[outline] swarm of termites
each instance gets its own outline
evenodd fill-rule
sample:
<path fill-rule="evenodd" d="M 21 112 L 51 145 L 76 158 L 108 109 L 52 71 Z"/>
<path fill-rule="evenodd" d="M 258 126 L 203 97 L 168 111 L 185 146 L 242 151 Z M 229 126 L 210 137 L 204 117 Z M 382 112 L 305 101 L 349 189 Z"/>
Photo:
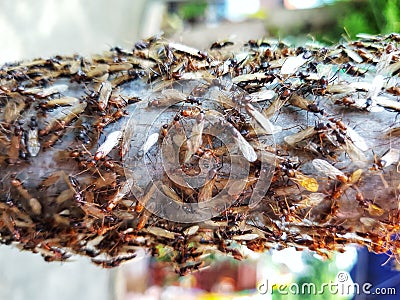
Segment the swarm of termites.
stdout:
<path fill-rule="evenodd" d="M 259 39 L 240 44 L 229 41 L 214 42 L 209 49 L 201 50 L 168 41 L 159 36 L 137 42 L 130 51 L 116 47 L 105 53 L 89 57 L 63 56 L 6 64 L 0 68 L 0 242 L 41 254 L 47 261 L 66 260 L 73 254 L 89 256 L 97 264 L 110 268 L 133 258 L 138 248 L 146 248 L 151 255 L 170 261 L 174 269 L 182 275 L 206 266 L 207 257 L 218 252 L 242 260 L 245 247 L 256 252 L 289 247 L 312 250 L 325 257 L 334 251 L 343 251 L 347 244 L 359 244 L 374 252 L 398 257 L 400 246 L 397 234 L 400 228 L 400 101 L 400 35 L 394 33 L 386 36 L 359 35 L 358 40 L 327 47 L 315 44 L 296 47 L 275 40 Z"/>

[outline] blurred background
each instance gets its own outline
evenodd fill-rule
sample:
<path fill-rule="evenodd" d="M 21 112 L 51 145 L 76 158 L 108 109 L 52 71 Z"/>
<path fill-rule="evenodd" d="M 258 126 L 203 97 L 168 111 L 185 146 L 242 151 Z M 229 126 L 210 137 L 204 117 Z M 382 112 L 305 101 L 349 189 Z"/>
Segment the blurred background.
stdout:
<path fill-rule="evenodd" d="M 400 31 L 400 0 L 216 0 L 212 1 L 158 0 L 83 0 L 0 0 L 0 63 L 64 54 L 79 53 L 85 55 L 102 52 L 116 45 L 130 49 L 136 40 L 161 32 L 169 39 L 203 49 L 207 48 L 216 40 L 244 41 L 262 37 L 274 37 L 290 43 L 318 42 L 330 45 L 342 40 L 353 38 L 359 32 L 375 34 Z M 344 253 L 337 253 L 330 260 L 310 252 L 297 252 L 294 248 L 281 251 L 271 250 L 263 254 L 248 253 L 249 259 L 242 261 L 216 255 L 211 258 L 211 267 L 184 277 L 179 277 L 162 261 L 156 261 L 145 254 L 117 269 L 109 270 L 96 267 L 85 258 L 73 257 L 71 262 L 46 264 L 39 255 L 21 252 L 16 248 L 0 245 L 0 299 L 59 299 L 113 299 L 117 300 L 156 299 L 314 299 L 313 296 L 303 294 L 297 295 L 261 294 L 257 287 L 266 282 L 288 284 L 292 283 L 313 282 L 317 284 L 334 281 L 339 271 L 349 272 L 349 282 L 370 282 L 375 287 L 395 287 L 400 294 L 400 277 L 393 260 L 387 262 L 389 256 L 372 254 L 363 249 L 350 248 Z M 318 299 L 367 299 L 362 296 L 355 296 L 351 293 L 331 294 L 318 295 Z M 378 299 L 397 299 L 392 296 Z"/>

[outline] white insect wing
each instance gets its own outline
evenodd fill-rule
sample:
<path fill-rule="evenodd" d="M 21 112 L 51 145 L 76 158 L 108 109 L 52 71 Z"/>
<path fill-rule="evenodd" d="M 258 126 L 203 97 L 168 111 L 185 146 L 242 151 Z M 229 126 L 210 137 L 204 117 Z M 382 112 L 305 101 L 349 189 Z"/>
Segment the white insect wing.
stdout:
<path fill-rule="evenodd" d="M 199 230 L 199 226 L 197 225 L 193 225 L 195 226 L 192 226 L 188 228 L 186 228 L 183 232 L 185 236 L 189 236 L 194 234 Z"/>
<path fill-rule="evenodd" d="M 112 90 L 112 86 L 111 82 L 107 81 L 101 83 L 99 91 L 99 106 L 101 110 L 105 110 L 107 106 L 109 100 L 111 96 Z"/>
<path fill-rule="evenodd" d="M 40 150 L 40 145 L 38 137 L 38 130 L 37 128 L 33 128 L 28 131 L 28 140 L 27 147 L 30 154 L 32 157 L 36 157 Z"/>
<path fill-rule="evenodd" d="M 240 149 L 244 156 L 249 162 L 253 162 L 257 160 L 257 155 L 254 149 L 245 139 L 237 130 L 236 132 L 236 136 L 234 136 L 235 139 L 239 148 Z"/>
<path fill-rule="evenodd" d="M 259 238 L 259 235 L 255 233 L 247 233 L 249 234 L 237 235 L 232 237 L 233 240 L 244 240 L 248 241 L 253 240 Z"/>
<path fill-rule="evenodd" d="M 332 179 L 337 179 L 337 175 L 341 177 L 346 175 L 341 171 L 337 169 L 337 168 L 333 166 L 328 162 L 324 160 L 320 159 L 314 159 L 312 162 L 312 163 L 314 167 L 317 171 L 319 173 L 323 176 L 327 176 Z"/>
<path fill-rule="evenodd" d="M 139 152 L 141 152 L 143 156 L 144 155 L 157 143 L 159 137 L 159 133 L 154 133 L 152 134 L 151 134 L 143 145 Z"/>
<path fill-rule="evenodd" d="M 389 99 L 387 97 L 379 96 L 378 96 L 374 98 L 374 99 L 377 105 L 391 109 L 393 109 L 399 111 L 400 111 L 400 102 Z"/>
<path fill-rule="evenodd" d="M 175 89 L 165 89 L 161 92 L 165 97 L 179 101 L 182 101 L 186 99 L 186 95 L 180 92 Z"/>
<path fill-rule="evenodd" d="M 102 154 L 102 157 L 106 156 L 115 146 L 117 146 L 122 136 L 122 131 L 114 131 L 108 135 L 104 143 L 100 145 L 97 151 L 96 150 L 96 154 L 98 153 Z"/>
<path fill-rule="evenodd" d="M 357 53 L 354 51 L 350 49 L 345 48 L 344 50 L 349 57 L 354 61 L 357 63 L 361 63 L 363 62 L 363 58 Z"/>
<path fill-rule="evenodd" d="M 302 66 L 306 61 L 307 63 L 307 59 L 303 58 L 303 53 L 295 57 L 290 57 L 286 59 L 282 66 L 281 70 L 281 74 L 285 75 L 289 75 L 295 73 L 301 65 Z"/>
<path fill-rule="evenodd" d="M 197 122 L 193 125 L 191 136 L 188 142 L 188 150 L 186 155 L 185 162 L 189 161 L 189 160 L 194 153 L 198 150 L 202 143 L 202 137 L 204 126 L 204 116 L 201 121 Z"/>
<path fill-rule="evenodd" d="M 284 141 L 289 145 L 291 146 L 295 146 L 297 143 L 314 135 L 316 132 L 314 128 L 314 127 L 311 126 L 295 134 L 287 136 L 284 137 Z"/>
<path fill-rule="evenodd" d="M 273 99 L 276 95 L 276 93 L 272 90 L 265 90 L 263 91 L 257 92 L 250 94 L 252 103 L 253 102 L 259 102 L 267 100 L 269 100 Z"/>
<path fill-rule="evenodd" d="M 194 124 L 193 129 L 192 127 L 191 143 L 192 150 L 195 151 L 201 146 L 202 142 L 202 137 L 204 126 L 204 120 L 202 120 L 199 122 Z"/>
<path fill-rule="evenodd" d="M 275 129 L 271 122 L 251 104 L 246 104 L 246 110 L 262 128 L 265 130 L 266 134 L 273 134 L 280 131 L 278 130 L 280 129 Z"/>
<path fill-rule="evenodd" d="M 369 90 L 368 93 L 367 98 L 369 97 L 373 98 L 377 96 L 380 91 L 381 91 L 384 84 L 384 79 L 382 75 L 376 75 L 373 80 Z"/>
<path fill-rule="evenodd" d="M 348 136 L 356 147 L 363 151 L 367 151 L 369 148 L 367 144 L 363 138 L 353 129 L 348 127 L 346 131 L 347 136 Z"/>
<path fill-rule="evenodd" d="M 367 161 L 367 159 L 363 151 L 354 144 L 351 140 L 347 139 L 344 145 L 343 144 L 343 148 L 346 153 L 353 162 L 363 162 Z"/>
<path fill-rule="evenodd" d="M 393 164 L 393 163 L 397 163 L 400 159 L 400 150 L 395 148 L 392 148 L 384 154 L 381 159 L 381 160 L 384 164 L 384 167 L 387 167 Z"/>

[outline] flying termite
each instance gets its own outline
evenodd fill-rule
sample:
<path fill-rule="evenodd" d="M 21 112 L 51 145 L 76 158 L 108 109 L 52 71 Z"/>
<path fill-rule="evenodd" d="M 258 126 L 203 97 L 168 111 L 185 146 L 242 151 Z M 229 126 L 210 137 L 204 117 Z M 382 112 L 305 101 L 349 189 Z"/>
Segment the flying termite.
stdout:
<path fill-rule="evenodd" d="M 64 92 L 68 89 L 68 85 L 64 84 L 57 84 L 59 85 L 54 85 L 47 88 L 27 88 L 20 92 L 23 94 L 32 94 L 39 98 L 45 98 L 54 94 L 59 94 Z"/>
<path fill-rule="evenodd" d="M 110 153 L 112 149 L 118 145 L 122 136 L 122 131 L 115 131 L 111 133 L 107 136 L 107 137 L 103 144 L 100 145 L 96 152 L 93 158 L 97 161 L 105 157 Z"/>
<path fill-rule="evenodd" d="M 145 191 L 143 196 L 139 199 L 138 200 L 136 204 L 135 211 L 139 213 L 143 211 L 144 208 L 148 202 L 150 200 L 157 189 L 157 187 L 155 183 L 151 181 L 147 187 Z"/>
<path fill-rule="evenodd" d="M 243 155 L 249 162 L 253 162 L 257 160 L 257 155 L 254 149 L 233 125 L 229 124 L 228 128 L 231 132 L 236 143 Z"/>
<path fill-rule="evenodd" d="M 104 111 L 107 108 L 108 102 L 111 96 L 112 90 L 112 86 L 111 82 L 107 81 L 105 81 L 101 83 L 98 91 L 99 96 L 98 97 L 98 107 L 100 111 Z"/>
<path fill-rule="evenodd" d="M 16 189 L 21 196 L 26 200 L 27 200 L 30 207 L 33 213 L 33 214 L 37 215 L 41 214 L 42 210 L 42 206 L 38 199 L 34 197 L 32 197 L 28 190 L 24 187 L 22 182 L 18 179 L 14 177 L 13 177 L 11 181 L 11 185 L 16 188 Z"/>
<path fill-rule="evenodd" d="M 292 56 L 287 58 L 284 62 L 281 68 L 281 74 L 284 75 L 288 75 L 296 73 L 299 67 L 300 67 L 304 64 L 312 57 L 312 53 L 310 52 L 305 52 L 303 53 L 302 53 L 297 56 Z"/>
<path fill-rule="evenodd" d="M 139 150 L 138 154 L 139 156 L 143 156 L 147 154 L 150 149 L 156 144 L 159 138 L 160 134 L 157 132 L 148 136 L 147 140 L 145 142 Z"/>
<path fill-rule="evenodd" d="M 50 122 L 44 128 L 39 131 L 39 135 L 42 136 L 47 134 L 52 131 L 56 131 L 62 129 L 67 125 L 74 119 L 80 115 L 85 109 L 87 105 L 87 103 L 86 102 L 82 102 L 68 109 L 59 110 L 55 116 L 52 116 L 52 118 Z M 67 113 L 64 112 L 67 111 Z"/>
<path fill-rule="evenodd" d="M 300 172 L 301 171 L 294 170 L 294 175 L 293 177 L 289 176 L 289 179 L 297 184 L 301 186 L 307 190 L 311 192 L 317 192 L 319 187 L 319 185 L 316 179 L 312 177 L 307 176 Z"/>
<path fill-rule="evenodd" d="M 217 168 L 213 168 L 207 174 L 205 182 L 203 186 L 200 190 L 198 196 L 198 202 L 200 207 L 201 207 L 203 202 L 207 202 L 208 201 L 212 198 L 212 194 L 218 172 Z"/>
<path fill-rule="evenodd" d="M 29 129 L 26 134 L 27 136 L 27 149 L 30 155 L 30 156 L 34 157 L 37 156 L 40 150 L 40 144 L 38 136 L 38 126 L 35 115 L 34 117 L 33 115 L 29 124 Z"/>
<path fill-rule="evenodd" d="M 131 178 L 129 178 L 123 182 L 119 187 L 116 193 L 113 194 L 111 199 L 109 199 L 107 204 L 106 209 L 109 211 L 113 210 L 118 203 L 131 191 L 131 188 L 133 184 L 133 179 Z"/>
<path fill-rule="evenodd" d="M 23 125 L 20 121 L 19 125 L 16 125 L 14 129 L 14 133 L 12 137 L 11 136 L 10 146 L 8 152 L 8 163 L 13 164 L 15 164 L 18 160 L 19 155 L 21 146 L 21 141 L 23 137 L 23 130 L 22 125 Z"/>
<path fill-rule="evenodd" d="M 155 99 L 151 100 L 148 105 L 150 107 L 167 107 L 176 104 L 180 102 L 186 101 L 187 98 L 186 95 L 176 89 L 165 89 L 161 91 L 160 95 L 156 96 Z"/>
<path fill-rule="evenodd" d="M 396 148 L 391 148 L 385 152 L 380 159 L 376 159 L 376 161 L 375 163 L 377 168 L 380 169 L 386 168 L 395 163 L 399 162 L 400 158 L 400 150 Z"/>
<path fill-rule="evenodd" d="M 313 136 L 317 133 L 314 126 L 310 126 L 305 129 L 295 134 L 287 136 L 284 137 L 284 141 L 289 145 L 293 147 L 294 147 L 300 142 Z"/>
<path fill-rule="evenodd" d="M 205 123 L 205 117 L 204 112 L 201 111 L 198 115 L 197 115 L 195 124 L 193 126 L 190 138 L 187 141 L 187 151 L 186 151 L 184 163 L 187 163 L 190 159 L 194 153 L 196 153 L 199 148 L 203 142 L 202 135 L 203 137 L 203 131 Z"/>
<path fill-rule="evenodd" d="M 335 200 L 339 199 L 347 189 L 359 181 L 363 172 L 363 169 L 358 169 L 348 176 L 346 175 L 328 162 L 324 160 L 320 159 L 313 159 L 312 163 L 315 169 L 323 176 L 327 176 L 332 179 L 339 181 L 339 185 L 335 187 L 331 197 Z"/>
<path fill-rule="evenodd" d="M 252 104 L 248 103 L 246 105 L 245 103 L 245 108 L 248 114 L 264 129 L 266 134 L 273 134 L 281 131 L 281 127 L 273 126 L 270 122 L 265 116 L 265 115 L 259 112 Z"/>
<path fill-rule="evenodd" d="M 289 99 L 289 103 L 303 110 L 305 110 L 314 113 L 324 114 L 324 110 L 319 108 L 314 102 L 309 100 L 302 97 L 296 93 L 293 93 Z"/>

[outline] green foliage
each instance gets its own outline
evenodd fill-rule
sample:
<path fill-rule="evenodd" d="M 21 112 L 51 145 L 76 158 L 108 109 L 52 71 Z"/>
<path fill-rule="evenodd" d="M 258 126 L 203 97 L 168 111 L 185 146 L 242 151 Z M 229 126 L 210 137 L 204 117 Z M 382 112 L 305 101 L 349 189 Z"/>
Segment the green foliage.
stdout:
<path fill-rule="evenodd" d="M 400 5 L 400 0 L 369 0 L 367 1 L 353 1 L 348 3 L 348 9 L 345 13 L 343 18 L 339 22 L 339 26 L 345 29 L 352 39 L 358 33 L 383 34 L 400 31 L 400 13 L 399 9 Z"/>
<path fill-rule="evenodd" d="M 204 16 L 207 6 L 207 2 L 203 0 L 201 1 L 200 1 L 185 3 L 179 7 L 178 15 L 184 20 L 193 20 Z"/>

